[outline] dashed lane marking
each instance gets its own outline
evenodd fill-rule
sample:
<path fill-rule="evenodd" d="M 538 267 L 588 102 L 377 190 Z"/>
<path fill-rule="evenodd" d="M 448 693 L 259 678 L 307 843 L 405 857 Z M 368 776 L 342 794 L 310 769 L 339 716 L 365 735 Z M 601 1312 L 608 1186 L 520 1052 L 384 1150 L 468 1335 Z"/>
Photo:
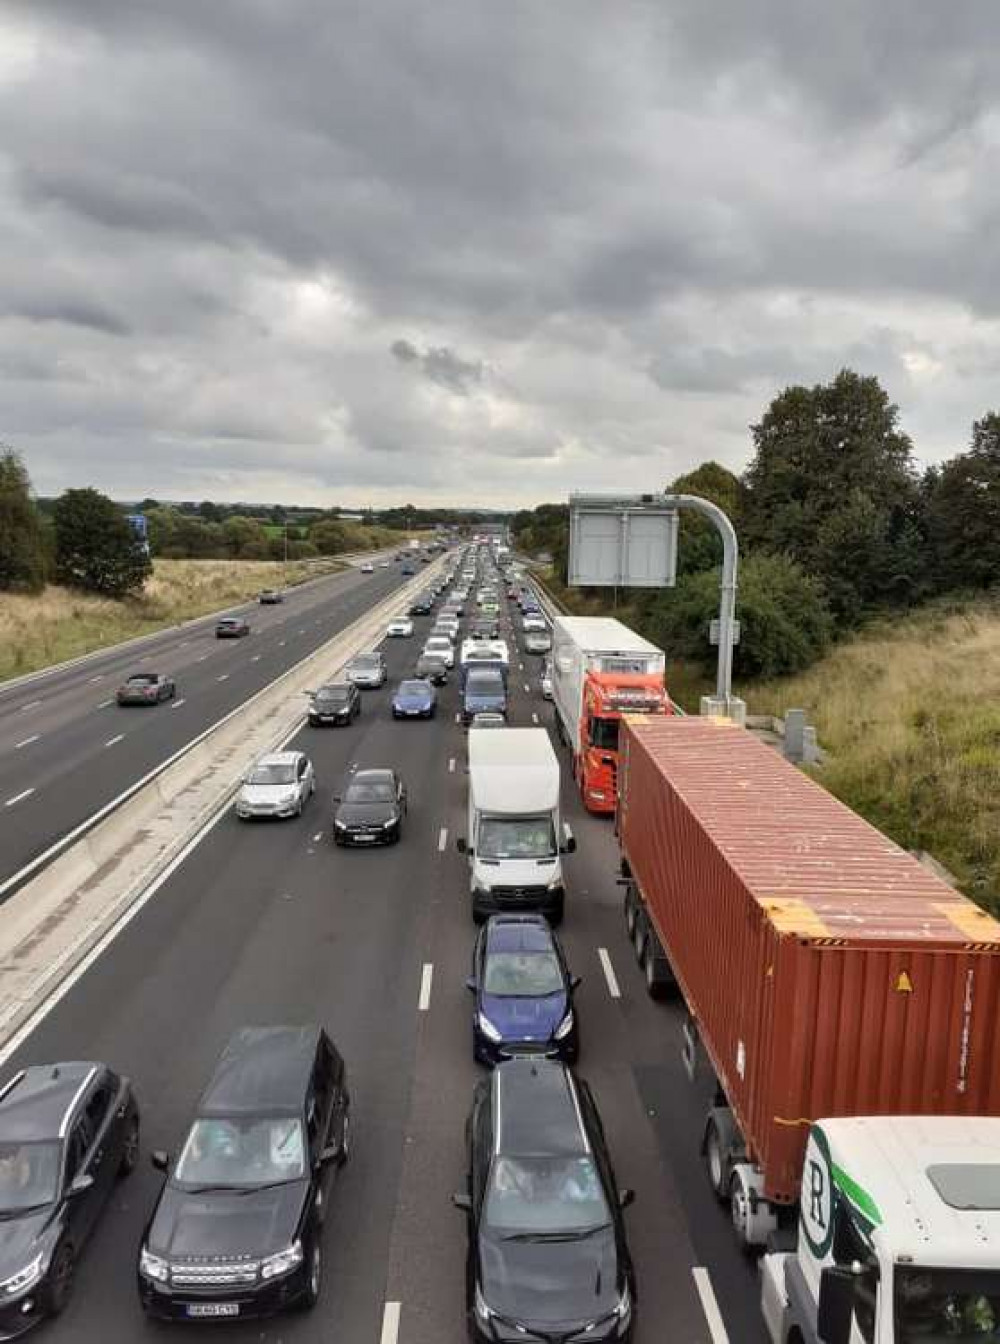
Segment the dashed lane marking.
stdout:
<path fill-rule="evenodd" d="M 449 773 L 455 773 L 455 764 L 456 766 L 455 758 L 449 758 L 448 769 Z"/>
<path fill-rule="evenodd" d="M 385 1301 L 380 1338 L 380 1344 L 397 1344 L 400 1323 L 401 1305 L 400 1301 Z"/>
<path fill-rule="evenodd" d="M 112 699 L 108 699 L 98 704 L 97 709 L 103 709 L 109 707 L 113 703 L 114 703 Z"/>
<path fill-rule="evenodd" d="M 32 795 L 35 791 L 35 787 L 31 787 L 12 797 L 5 802 L 4 806 L 9 808 Z"/>
<path fill-rule="evenodd" d="M 117 744 L 124 738 L 125 734 L 119 734 L 105 742 L 104 746 L 107 748 Z"/>
<path fill-rule="evenodd" d="M 701 1266 L 694 1266 L 691 1271 L 706 1319 L 713 1344 L 729 1344 L 729 1338 L 722 1317 L 708 1270 Z"/>
<path fill-rule="evenodd" d="M 539 722 L 538 714 L 534 711 L 532 714 L 532 722 L 537 725 Z"/>
<path fill-rule="evenodd" d="M 15 750 L 19 750 L 39 740 L 41 734 L 35 734 L 23 740 L 15 745 Z"/>
<path fill-rule="evenodd" d="M 228 679 L 230 674 L 225 673 L 218 676 L 217 679 L 218 682 L 222 682 Z"/>
<path fill-rule="evenodd" d="M 448 831 L 446 827 L 442 827 L 439 832 L 438 843 L 438 852 L 444 852 L 447 842 Z"/>
<path fill-rule="evenodd" d="M 616 999 L 621 997 L 620 987 L 607 949 L 600 946 L 597 950 L 607 984 L 608 990 L 611 997 Z"/>
<path fill-rule="evenodd" d="M 260 660 L 261 656 L 260 654 L 251 657 L 251 662 L 256 662 Z"/>
<path fill-rule="evenodd" d="M 29 702 L 22 706 L 20 712 L 24 712 L 29 710 L 42 704 L 42 700 L 38 699 Z"/>
<path fill-rule="evenodd" d="M 425 1012 L 429 1009 L 430 1004 L 433 974 L 433 963 L 423 963 L 418 1004 L 418 1011 Z"/>
<path fill-rule="evenodd" d="M 182 706 L 186 703 L 186 698 L 182 698 L 174 700 L 171 705 L 171 709 L 176 709 Z"/>
<path fill-rule="evenodd" d="M 319 832 L 312 837 L 313 843 L 319 843 L 322 839 L 323 833 Z"/>
<path fill-rule="evenodd" d="M 104 674 L 97 674 L 89 679 L 88 684 L 93 684 L 103 679 Z"/>

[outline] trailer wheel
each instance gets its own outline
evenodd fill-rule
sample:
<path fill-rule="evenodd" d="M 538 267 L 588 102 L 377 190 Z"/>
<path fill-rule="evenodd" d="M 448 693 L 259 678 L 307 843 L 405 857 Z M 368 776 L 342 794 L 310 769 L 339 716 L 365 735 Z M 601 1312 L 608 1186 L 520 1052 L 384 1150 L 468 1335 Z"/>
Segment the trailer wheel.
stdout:
<path fill-rule="evenodd" d="M 630 940 L 633 938 L 637 919 L 637 906 L 634 889 L 630 884 L 625 889 L 623 904 L 626 931 Z"/>
<path fill-rule="evenodd" d="M 645 917 L 637 909 L 632 935 L 633 948 L 638 966 L 643 967 L 647 935 L 647 931 Z"/>
<path fill-rule="evenodd" d="M 710 1185 L 717 1199 L 723 1204 L 729 1200 L 729 1172 L 724 1150 L 723 1138 L 714 1119 L 710 1119 L 707 1124 L 703 1148 Z"/>
<path fill-rule="evenodd" d="M 664 964 L 665 960 L 657 947 L 655 936 L 651 932 L 647 938 L 643 961 L 643 969 L 648 995 L 655 1000 L 663 999 L 671 988 L 672 978 Z"/>

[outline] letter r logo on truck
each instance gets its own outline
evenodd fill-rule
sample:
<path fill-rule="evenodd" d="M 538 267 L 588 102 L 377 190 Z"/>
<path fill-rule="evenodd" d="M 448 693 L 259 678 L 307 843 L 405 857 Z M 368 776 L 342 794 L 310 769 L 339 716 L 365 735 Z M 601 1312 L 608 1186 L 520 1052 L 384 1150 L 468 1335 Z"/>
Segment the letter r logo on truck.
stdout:
<path fill-rule="evenodd" d="M 829 1148 L 826 1136 L 820 1128 L 813 1127 L 810 1132 L 804 1162 L 800 1214 L 802 1228 L 809 1246 L 818 1260 L 823 1260 L 829 1251 L 833 1234 L 833 1198 L 834 1192 Z"/>

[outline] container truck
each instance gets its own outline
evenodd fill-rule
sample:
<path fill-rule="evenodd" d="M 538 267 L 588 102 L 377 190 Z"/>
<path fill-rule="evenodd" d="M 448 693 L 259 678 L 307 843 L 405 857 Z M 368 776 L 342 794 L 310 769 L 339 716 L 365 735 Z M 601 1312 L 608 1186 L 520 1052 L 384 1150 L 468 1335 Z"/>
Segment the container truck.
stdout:
<path fill-rule="evenodd" d="M 467 835 L 456 840 L 458 851 L 468 856 L 472 913 L 477 923 L 491 914 L 515 911 L 542 911 L 554 924 L 563 918 L 564 886 L 561 856 L 575 850 L 575 841 L 560 819 L 560 767 L 545 728 L 507 728 L 493 731 L 471 728 L 468 740 L 468 812 Z"/>
<path fill-rule="evenodd" d="M 619 725 L 623 712 L 640 710 L 655 714 L 670 713 L 670 701 L 664 685 L 665 658 L 662 651 L 615 619 L 561 616 L 555 619 L 552 630 L 552 682 L 557 730 L 571 749 L 574 775 L 588 811 L 610 815 L 615 809 Z"/>
<path fill-rule="evenodd" d="M 824 1197 L 859 1222 L 878 1211 L 880 1246 L 906 1246 L 915 1263 L 933 1264 L 960 1206 L 936 1211 L 929 1152 L 942 1164 L 1000 1163 L 995 1127 L 982 1118 L 1000 1116 L 1000 924 L 872 827 L 771 748 L 726 719 L 636 716 L 624 720 L 617 816 L 626 925 L 651 994 L 679 993 L 687 1010 L 684 1053 L 690 1077 L 708 1081 L 711 1100 L 699 1138 L 709 1179 L 719 1199 L 731 1204 L 733 1226 L 748 1248 L 798 1231 L 799 1244 L 829 1252 L 816 1229 L 830 1219 L 818 1209 L 817 1147 L 830 1153 Z M 891 1197 L 866 1194 L 867 1173 L 878 1160 L 896 1164 L 885 1180 L 906 1185 L 912 1212 L 900 1223 Z M 821 1254 L 811 1252 L 812 1326 L 787 1335 L 789 1343 L 816 1340 Z M 1000 1267 L 1000 1225 L 993 1216 L 992 1264 Z M 836 1340 L 895 1340 L 893 1333 L 872 1335 L 863 1330 Z M 989 1198 L 1000 1197 L 1000 1169 L 993 1165 Z M 780 1270 L 809 1259 L 800 1249 Z M 863 1157 L 865 1136 L 876 1156 Z"/>

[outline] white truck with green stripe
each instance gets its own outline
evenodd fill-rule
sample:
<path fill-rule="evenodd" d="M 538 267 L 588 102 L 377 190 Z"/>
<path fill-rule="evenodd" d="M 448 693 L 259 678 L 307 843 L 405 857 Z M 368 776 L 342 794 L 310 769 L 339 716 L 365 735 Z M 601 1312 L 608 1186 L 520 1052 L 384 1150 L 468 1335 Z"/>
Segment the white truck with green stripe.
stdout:
<path fill-rule="evenodd" d="M 804 1160 L 796 1249 L 766 1253 L 761 1262 L 763 1313 L 773 1344 L 951 1344 L 955 1341 L 1000 1341 L 1000 1118 L 878 1116 L 824 1120 L 812 1125 Z"/>

